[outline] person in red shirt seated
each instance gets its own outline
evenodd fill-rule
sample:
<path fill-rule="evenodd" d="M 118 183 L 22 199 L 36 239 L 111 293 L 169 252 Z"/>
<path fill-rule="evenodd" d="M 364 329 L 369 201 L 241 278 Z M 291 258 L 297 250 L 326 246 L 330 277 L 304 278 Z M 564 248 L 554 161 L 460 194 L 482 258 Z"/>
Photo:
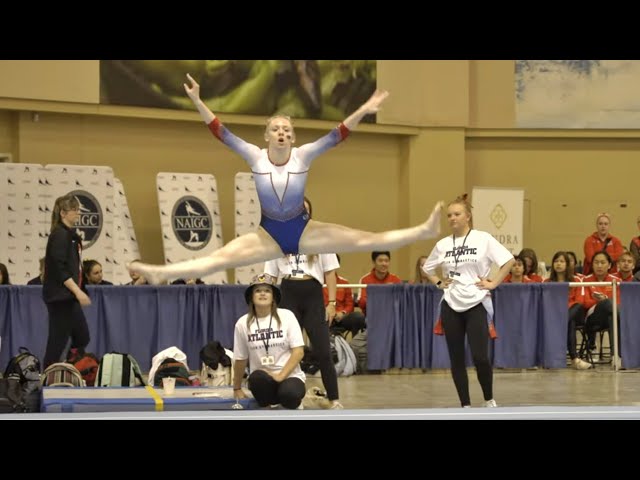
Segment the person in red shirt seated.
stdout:
<path fill-rule="evenodd" d="M 426 273 L 422 268 L 428 257 L 426 256 L 419 256 L 416 262 L 415 269 L 415 274 L 413 284 L 431 284 L 431 283 Z"/>
<path fill-rule="evenodd" d="M 352 289 L 343 287 L 336 290 L 336 299 L 335 310 L 336 314 L 330 328 L 333 333 L 340 333 L 346 331 L 350 331 L 354 336 L 361 330 L 366 329 L 365 316 L 360 312 L 354 311 L 354 301 Z M 342 285 L 351 283 L 347 279 L 338 275 L 336 269 L 337 284 Z M 329 301 L 329 295 L 326 286 L 323 291 L 325 306 L 327 306 Z M 336 256 L 340 264 L 340 256 L 336 255 Z"/>
<path fill-rule="evenodd" d="M 584 277 L 584 275 L 580 272 L 577 270 L 581 270 L 583 266 L 578 266 L 578 262 L 576 254 L 572 251 L 566 251 L 567 256 L 569 260 L 569 266 L 573 272 L 574 276 L 579 278 L 581 281 Z"/>
<path fill-rule="evenodd" d="M 612 325 L 613 308 L 612 301 L 612 285 L 598 286 L 586 287 L 583 302 L 584 307 L 587 311 L 586 316 L 586 324 L 585 328 L 589 339 L 589 349 L 595 348 L 595 333 L 607 329 L 609 333 L 610 343 L 613 338 Z M 595 253 L 592 259 L 592 263 L 593 273 L 584 278 L 582 282 L 606 282 L 619 281 L 619 278 L 609 273 L 612 263 L 611 257 L 605 250 Z M 618 323 L 620 314 L 620 291 L 618 290 L 617 302 L 618 308 Z M 618 343 L 620 340 L 620 336 L 618 336 Z"/>
<path fill-rule="evenodd" d="M 609 232 L 611 220 L 610 215 L 606 213 L 599 213 L 596 218 L 596 224 L 597 230 L 585 239 L 584 246 L 584 261 L 583 274 L 588 275 L 592 273 L 592 260 L 595 252 L 606 251 L 612 262 L 610 268 L 610 273 L 616 274 L 616 267 L 615 263 L 624 250 L 621 241 L 616 237 L 612 236 Z"/>
<path fill-rule="evenodd" d="M 402 283 L 402 280 L 397 276 L 389 272 L 389 267 L 391 255 L 389 251 L 373 251 L 371 256 L 374 266 L 370 273 L 362 277 L 359 283 L 364 284 L 393 284 Z M 358 305 L 366 316 L 367 293 L 367 289 L 362 287 L 358 302 Z"/>
<path fill-rule="evenodd" d="M 634 281 L 635 260 L 633 256 L 629 251 L 626 251 L 619 256 L 617 263 L 618 277 L 624 282 Z"/>
<path fill-rule="evenodd" d="M 629 249 L 634 259 L 636 267 L 634 269 L 634 274 L 638 273 L 640 269 L 640 236 L 635 236 L 637 237 L 633 237 L 630 243 Z M 640 230 L 640 215 L 637 219 L 637 225 Z"/>
<path fill-rule="evenodd" d="M 573 367 L 577 369 L 588 369 L 592 367 L 590 363 L 578 358 L 576 351 L 577 338 L 576 333 L 576 327 L 584 325 L 585 311 L 583 304 L 583 287 L 572 287 L 569 289 L 568 310 L 568 323 L 567 348 L 571 361 Z M 581 282 L 580 278 L 574 274 L 569 255 L 565 252 L 559 251 L 554 254 L 552 261 L 552 266 L 550 277 L 544 282 Z"/>
<path fill-rule="evenodd" d="M 535 283 L 529 277 L 524 274 L 525 268 L 524 259 L 518 255 L 514 257 L 515 262 L 511 268 L 511 272 L 505 278 L 502 283 Z"/>
<path fill-rule="evenodd" d="M 524 275 L 528 277 L 532 282 L 537 282 L 539 283 L 543 281 L 543 279 L 538 273 L 538 261 L 537 256 L 534 250 L 530 248 L 524 248 L 518 255 L 518 257 L 522 258 L 525 267 L 524 271 Z"/>

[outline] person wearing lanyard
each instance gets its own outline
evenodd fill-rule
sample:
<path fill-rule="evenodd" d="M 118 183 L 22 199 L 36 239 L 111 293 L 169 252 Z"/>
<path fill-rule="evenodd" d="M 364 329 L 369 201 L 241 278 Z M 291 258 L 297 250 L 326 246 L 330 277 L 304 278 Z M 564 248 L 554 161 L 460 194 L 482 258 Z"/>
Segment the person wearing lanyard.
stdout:
<path fill-rule="evenodd" d="M 46 350 L 43 363 L 44 368 L 53 363 L 64 361 L 69 347 L 77 349 L 78 353 L 82 354 L 90 339 L 87 322 L 81 307 L 91 304 L 82 281 L 82 240 L 73 228 L 80 215 L 79 202 L 75 196 L 70 194 L 57 198 L 52 212 L 51 230 L 47 241 L 42 294 L 49 314 L 49 329 Z"/>
<path fill-rule="evenodd" d="M 299 409 L 306 392 L 305 383 L 306 376 L 299 366 L 304 354 L 304 341 L 299 324 L 292 312 L 278 307 L 282 295 L 268 275 L 262 274 L 255 277 L 245 292 L 245 298 L 250 310 L 236 322 L 234 334 L 234 397 L 238 399 L 246 397 L 241 384 L 248 361 L 251 372 L 248 379 L 248 387 L 257 403 L 262 407 L 279 405 L 288 409 Z"/>
<path fill-rule="evenodd" d="M 322 254 L 312 255 L 296 254 L 265 262 L 264 272 L 273 278 L 282 277 L 281 287 L 283 299 L 281 306 L 292 311 L 307 334 L 315 356 L 319 361 L 322 380 L 333 409 L 343 409 L 342 405 L 339 401 L 337 374 L 331 355 L 329 328 L 336 315 L 336 301 L 337 281 L 336 270 L 340 267 L 335 254 Z M 312 204 L 305 196 L 303 205 L 311 218 L 312 215 Z M 323 290 L 323 283 L 326 283 L 328 292 L 328 303 L 325 310 Z"/>
<path fill-rule="evenodd" d="M 441 306 L 441 318 L 450 358 L 452 376 L 462 407 L 470 407 L 471 403 L 465 359 L 465 333 L 468 340 L 479 382 L 483 391 L 485 407 L 497 407 L 493 395 L 493 376 L 488 347 L 493 310 L 489 291 L 498 286 L 510 271 L 515 261 L 512 254 L 489 233 L 472 229 L 471 206 L 465 193 L 450 203 L 447 208 L 447 218 L 452 234 L 438 241 L 424 264 L 423 269 L 432 283 L 444 291 Z M 493 279 L 488 278 L 493 262 L 501 267 Z M 445 280 L 438 277 L 435 270 L 440 265 Z"/>

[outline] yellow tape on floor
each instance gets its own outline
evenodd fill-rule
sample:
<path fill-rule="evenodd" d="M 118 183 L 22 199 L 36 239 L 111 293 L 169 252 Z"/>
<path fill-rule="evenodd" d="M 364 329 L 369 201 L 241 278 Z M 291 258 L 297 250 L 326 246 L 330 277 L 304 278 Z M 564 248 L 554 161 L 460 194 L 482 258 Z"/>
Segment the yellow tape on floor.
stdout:
<path fill-rule="evenodd" d="M 163 405 L 164 403 L 162 398 L 155 390 L 152 386 L 145 386 L 146 389 L 150 394 L 154 400 L 155 404 L 155 410 L 158 411 L 163 411 Z"/>

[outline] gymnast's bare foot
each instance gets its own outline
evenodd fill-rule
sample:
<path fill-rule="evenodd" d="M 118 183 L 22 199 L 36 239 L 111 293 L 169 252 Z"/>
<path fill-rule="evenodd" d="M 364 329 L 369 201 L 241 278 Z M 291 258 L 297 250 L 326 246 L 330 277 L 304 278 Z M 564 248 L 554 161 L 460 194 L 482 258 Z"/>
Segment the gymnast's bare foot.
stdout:
<path fill-rule="evenodd" d="M 160 270 L 160 266 L 148 264 L 143 263 L 138 261 L 135 261 L 128 264 L 127 267 L 130 273 L 137 273 L 144 277 L 148 284 L 154 285 L 158 285 L 162 284 L 166 282 L 166 278 L 161 274 Z"/>
<path fill-rule="evenodd" d="M 441 213 L 444 207 L 444 202 L 439 201 L 434 208 L 428 220 L 424 224 L 425 232 L 422 236 L 423 240 L 439 237 L 441 230 Z"/>

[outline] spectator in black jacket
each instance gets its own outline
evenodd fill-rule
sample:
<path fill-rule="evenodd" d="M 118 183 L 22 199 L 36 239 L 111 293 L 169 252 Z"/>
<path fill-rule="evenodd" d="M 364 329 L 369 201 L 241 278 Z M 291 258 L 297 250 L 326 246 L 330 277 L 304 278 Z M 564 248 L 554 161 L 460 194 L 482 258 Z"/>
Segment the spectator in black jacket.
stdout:
<path fill-rule="evenodd" d="M 86 285 L 113 285 L 113 283 L 103 279 L 102 265 L 96 260 L 91 259 L 83 261 L 83 268 L 84 280 Z"/>
<path fill-rule="evenodd" d="M 47 243 L 45 259 L 45 270 L 43 284 L 43 298 L 49 312 L 49 331 L 46 351 L 43 363 L 45 368 L 55 362 L 64 361 L 69 347 L 76 348 L 79 354 L 83 354 L 84 350 L 90 339 L 87 322 L 81 307 L 90 305 L 90 300 L 84 289 L 81 265 L 82 240 L 73 227 L 80 215 L 78 199 L 70 194 L 57 198 L 52 214 L 51 231 Z"/>
<path fill-rule="evenodd" d="M 11 285 L 8 271 L 6 266 L 2 263 L 0 263 L 0 285 Z"/>
<path fill-rule="evenodd" d="M 44 276 L 44 271 L 45 257 L 41 257 L 39 260 L 39 274 L 38 276 L 31 279 L 27 282 L 27 285 L 42 285 L 42 281 Z"/>

